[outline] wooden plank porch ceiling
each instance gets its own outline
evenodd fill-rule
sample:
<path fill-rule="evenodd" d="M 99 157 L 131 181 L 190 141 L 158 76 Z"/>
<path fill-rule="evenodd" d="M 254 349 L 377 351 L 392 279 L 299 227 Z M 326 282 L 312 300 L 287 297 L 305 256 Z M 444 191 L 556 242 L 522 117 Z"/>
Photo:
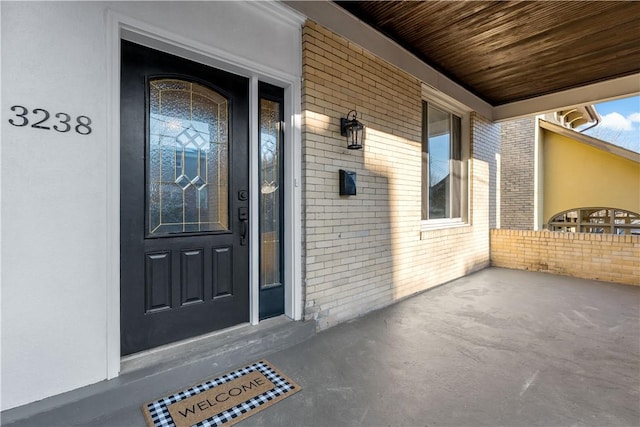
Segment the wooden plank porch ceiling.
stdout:
<path fill-rule="evenodd" d="M 395 41 L 429 65 L 446 75 L 492 105 L 496 106 L 629 75 L 640 73 L 640 2 L 632 1 L 335 1 L 338 5 Z"/>

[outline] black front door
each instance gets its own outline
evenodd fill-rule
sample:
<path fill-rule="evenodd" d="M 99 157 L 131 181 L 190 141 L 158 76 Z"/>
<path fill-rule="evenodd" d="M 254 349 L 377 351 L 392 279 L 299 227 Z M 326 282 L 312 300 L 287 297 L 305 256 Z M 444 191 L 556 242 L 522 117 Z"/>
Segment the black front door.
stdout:
<path fill-rule="evenodd" d="M 121 351 L 124 355 L 249 321 L 248 206 L 248 82 L 245 78 L 135 44 L 122 41 L 121 103 Z"/>

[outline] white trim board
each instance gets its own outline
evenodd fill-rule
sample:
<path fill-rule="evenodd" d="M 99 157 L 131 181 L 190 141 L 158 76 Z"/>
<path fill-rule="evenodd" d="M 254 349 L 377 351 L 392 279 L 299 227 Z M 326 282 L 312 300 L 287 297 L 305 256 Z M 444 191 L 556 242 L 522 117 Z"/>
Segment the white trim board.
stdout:
<path fill-rule="evenodd" d="M 640 73 L 632 75 L 562 91 L 508 104 L 493 107 L 493 120 L 499 122 L 524 117 L 558 111 L 577 105 L 593 104 L 640 94 Z"/>

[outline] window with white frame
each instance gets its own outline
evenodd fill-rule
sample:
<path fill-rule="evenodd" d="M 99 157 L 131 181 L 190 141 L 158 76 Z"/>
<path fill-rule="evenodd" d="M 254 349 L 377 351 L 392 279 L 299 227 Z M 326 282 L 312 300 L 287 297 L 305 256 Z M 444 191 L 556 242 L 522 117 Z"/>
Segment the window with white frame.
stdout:
<path fill-rule="evenodd" d="M 464 114 L 457 114 L 437 104 L 427 101 L 423 101 L 422 168 L 422 219 L 425 226 L 438 226 L 457 225 L 466 222 L 467 200 L 466 166 L 465 158 L 468 144 L 464 143 L 465 131 Z"/>

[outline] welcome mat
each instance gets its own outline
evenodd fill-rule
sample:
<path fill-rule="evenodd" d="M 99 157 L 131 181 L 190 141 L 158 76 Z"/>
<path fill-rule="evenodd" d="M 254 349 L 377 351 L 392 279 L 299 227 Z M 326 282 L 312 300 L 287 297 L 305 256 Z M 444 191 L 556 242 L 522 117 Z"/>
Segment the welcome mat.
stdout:
<path fill-rule="evenodd" d="M 143 405 L 142 409 L 147 423 L 149 427 L 184 427 L 188 426 L 209 427 L 224 425 L 229 426 L 258 412 L 299 391 L 301 387 L 281 373 L 268 362 L 263 360 L 158 400 Z"/>

